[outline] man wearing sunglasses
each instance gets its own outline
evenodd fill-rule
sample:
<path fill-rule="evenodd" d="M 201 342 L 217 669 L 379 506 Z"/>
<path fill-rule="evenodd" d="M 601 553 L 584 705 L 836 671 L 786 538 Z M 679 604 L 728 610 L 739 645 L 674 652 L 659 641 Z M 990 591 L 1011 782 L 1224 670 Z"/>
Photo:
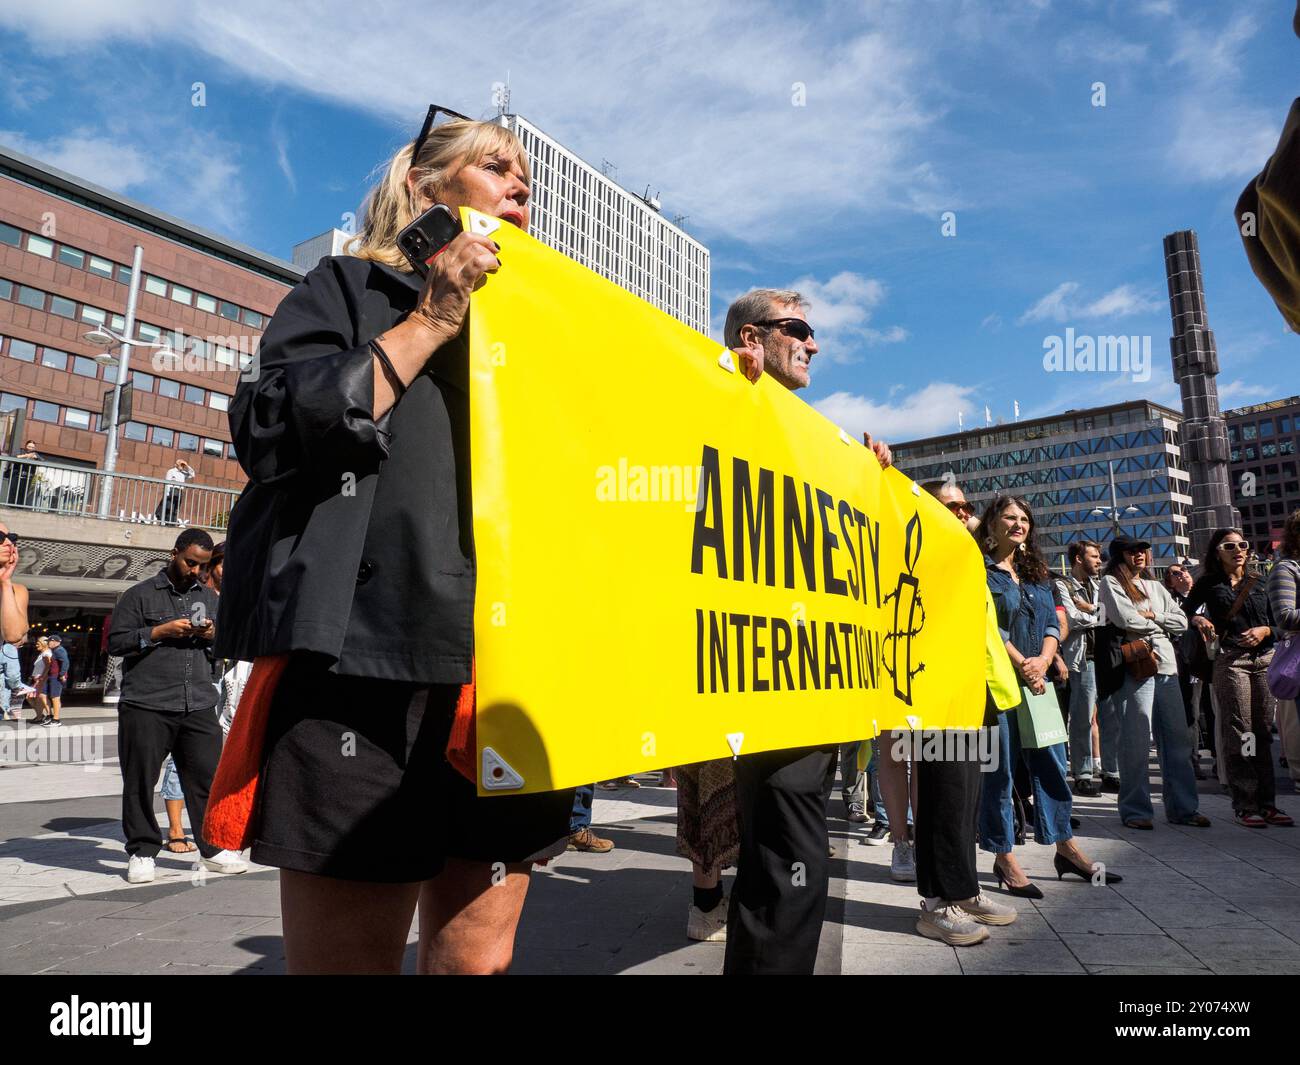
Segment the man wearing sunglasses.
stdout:
<path fill-rule="evenodd" d="M 744 754 L 735 760 L 737 816 L 740 830 L 738 870 L 729 906 L 724 974 L 813 973 L 827 898 L 829 874 L 829 838 L 826 822 L 826 808 L 834 778 L 838 745 Z M 819 349 L 805 313 L 809 302 L 795 290 L 758 289 L 739 297 L 729 308 L 724 329 L 724 343 L 735 353 L 748 380 L 756 381 L 764 371 L 792 392 L 810 384 L 809 365 Z M 889 447 L 864 438 L 884 468 L 891 464 Z M 798 862 L 804 872 L 802 884 L 791 872 Z"/>

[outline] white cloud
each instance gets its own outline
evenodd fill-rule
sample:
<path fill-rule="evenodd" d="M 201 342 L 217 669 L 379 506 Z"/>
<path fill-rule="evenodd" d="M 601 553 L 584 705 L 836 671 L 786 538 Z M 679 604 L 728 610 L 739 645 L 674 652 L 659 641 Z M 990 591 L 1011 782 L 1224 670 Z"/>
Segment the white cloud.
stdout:
<path fill-rule="evenodd" d="M 438 100 L 472 115 L 490 115 L 492 83 L 510 71 L 514 108 L 581 155 L 611 158 L 628 187 L 660 189 L 666 209 L 709 221 L 702 229 L 754 243 L 789 234 L 801 211 L 872 213 L 931 209 L 956 198 L 943 195 L 944 179 L 924 156 L 923 137 L 936 117 L 921 101 L 932 86 L 930 54 L 908 35 L 909 19 L 874 6 L 850 19 L 802 20 L 774 0 L 739 7 L 672 0 L 649 6 L 626 0 L 585 7 L 568 17 L 523 14 L 513 5 L 488 0 L 473 7 L 440 11 L 430 29 L 441 42 L 474 42 L 490 28 L 491 58 L 476 45 L 442 47 L 436 63 L 429 62 L 429 33 L 411 32 L 411 20 L 427 17 L 419 8 L 360 14 L 354 3 L 332 0 L 315 5 L 309 19 L 297 8 L 244 0 L 155 12 L 142 0 L 125 6 L 51 2 L 0 11 L 0 25 L 27 33 L 29 50 L 45 55 L 81 48 L 109 57 L 101 42 L 129 36 L 152 47 L 190 46 L 257 82 L 302 91 L 391 120 L 394 145 L 414 134 L 426 100 Z M 181 78 L 208 81 L 210 97 L 219 72 L 200 58 Z"/>
<path fill-rule="evenodd" d="M 819 353 L 832 363 L 847 364 L 860 361 L 859 347 L 898 343 L 908 338 L 907 330 L 896 324 L 880 329 L 870 323 L 875 309 L 886 299 L 886 288 L 882 282 L 850 271 L 842 271 L 823 283 L 812 277 L 801 278 L 788 286 L 806 296 L 811 304 L 807 314 L 818 334 Z"/>
<path fill-rule="evenodd" d="M 287 139 L 283 132 L 278 126 L 272 129 L 272 143 L 275 149 L 277 165 L 288 183 L 292 193 L 296 194 L 297 190 L 296 179 L 288 153 Z"/>
<path fill-rule="evenodd" d="M 97 136 L 75 134 L 43 141 L 34 140 L 16 132 L 0 130 L 0 141 L 51 166 L 123 194 L 148 180 L 152 171 L 148 158 L 135 147 Z"/>
<path fill-rule="evenodd" d="M 1155 312 L 1164 306 L 1163 301 L 1143 295 L 1128 284 L 1119 286 L 1090 302 L 1081 302 L 1074 298 L 1080 286 L 1077 282 L 1069 281 L 1062 283 L 1040 299 L 1017 319 L 1017 325 L 1038 321 L 1068 322 L 1102 318 L 1116 318 Z"/>
<path fill-rule="evenodd" d="M 891 389 L 888 402 L 880 403 L 867 396 L 840 391 L 814 403 L 815 408 L 858 440 L 867 431 L 876 439 L 893 443 L 957 431 L 958 413 L 964 414 L 967 425 L 974 425 L 972 418 L 977 406 L 969 400 L 976 388 L 945 382 L 936 382 L 899 399 Z"/>
<path fill-rule="evenodd" d="M 980 329 L 992 332 L 1000 332 L 1003 322 L 1001 316 L 995 312 L 988 315 L 980 322 Z"/>
<path fill-rule="evenodd" d="M 1218 393 L 1221 405 L 1225 407 L 1231 404 L 1246 403 L 1252 401 L 1275 397 L 1278 389 L 1264 386 L 1249 385 L 1240 379 L 1234 379 L 1230 382 L 1218 384 Z"/>

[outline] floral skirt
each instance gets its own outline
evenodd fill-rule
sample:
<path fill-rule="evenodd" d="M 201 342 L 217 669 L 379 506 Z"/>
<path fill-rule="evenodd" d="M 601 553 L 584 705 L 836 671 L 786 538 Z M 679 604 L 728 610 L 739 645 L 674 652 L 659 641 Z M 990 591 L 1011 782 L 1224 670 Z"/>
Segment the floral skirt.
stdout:
<path fill-rule="evenodd" d="M 679 767 L 676 771 L 678 811 L 677 828 L 677 853 L 689 859 L 709 874 L 736 864 L 739 850 L 739 832 L 736 813 L 736 784 L 732 758 L 726 758 Z"/>

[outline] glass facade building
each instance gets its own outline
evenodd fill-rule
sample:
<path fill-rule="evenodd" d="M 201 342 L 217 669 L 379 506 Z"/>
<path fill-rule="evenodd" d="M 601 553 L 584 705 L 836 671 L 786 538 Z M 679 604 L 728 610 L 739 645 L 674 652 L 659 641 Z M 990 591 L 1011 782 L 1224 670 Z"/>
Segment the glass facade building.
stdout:
<path fill-rule="evenodd" d="M 1228 430 L 1233 501 L 1242 514 L 1243 534 L 1262 558 L 1270 558 L 1280 542 L 1285 518 L 1300 507 L 1300 476 L 1297 471 L 1297 445 L 1300 441 L 1300 395 L 1223 411 Z"/>
<path fill-rule="evenodd" d="M 897 467 L 918 483 L 951 474 L 979 514 L 999 493 L 1022 496 L 1034 511 L 1038 544 L 1053 571 L 1061 572 L 1069 544 L 1079 540 L 1107 541 L 1113 534 L 1113 510 L 1122 533 L 1151 541 L 1156 571 L 1189 554 L 1188 519 L 1192 505 L 1189 477 L 1182 465 L 1179 436 L 1181 414 L 1145 400 L 1111 406 L 1074 411 L 1061 415 L 891 445 Z"/>
<path fill-rule="evenodd" d="M 497 119 L 519 137 L 528 155 L 532 172 L 532 235 L 702 333 L 709 333 L 710 273 L 708 248 L 666 219 L 641 196 L 633 194 L 518 115 L 506 114 Z"/>

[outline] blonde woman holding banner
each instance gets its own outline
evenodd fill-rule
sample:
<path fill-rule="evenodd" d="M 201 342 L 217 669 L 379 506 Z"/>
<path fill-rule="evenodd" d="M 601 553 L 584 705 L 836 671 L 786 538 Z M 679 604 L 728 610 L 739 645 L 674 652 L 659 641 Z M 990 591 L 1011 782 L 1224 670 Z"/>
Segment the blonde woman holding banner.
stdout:
<path fill-rule="evenodd" d="M 507 970 L 532 865 L 561 853 L 567 842 L 573 791 L 477 799 L 464 723 L 473 717 L 473 624 L 475 581 L 469 463 L 468 360 L 461 334 L 473 290 L 503 266 L 491 236 L 459 232 L 426 261 L 423 281 L 396 244 L 401 230 L 436 204 L 469 208 L 526 230 L 529 224 L 529 168 L 523 147 L 510 131 L 431 106 L 419 135 L 393 156 L 371 197 L 353 255 L 325 258 L 283 301 L 263 337 L 259 377 L 241 383 L 230 409 L 232 438 L 251 483 L 232 512 L 217 628 L 217 657 L 255 662 L 230 731 L 205 821 L 205 837 L 252 850 L 253 861 L 280 867 L 285 951 L 292 973 L 399 972 L 414 912 L 419 909 L 419 972 L 498 973 Z"/>

